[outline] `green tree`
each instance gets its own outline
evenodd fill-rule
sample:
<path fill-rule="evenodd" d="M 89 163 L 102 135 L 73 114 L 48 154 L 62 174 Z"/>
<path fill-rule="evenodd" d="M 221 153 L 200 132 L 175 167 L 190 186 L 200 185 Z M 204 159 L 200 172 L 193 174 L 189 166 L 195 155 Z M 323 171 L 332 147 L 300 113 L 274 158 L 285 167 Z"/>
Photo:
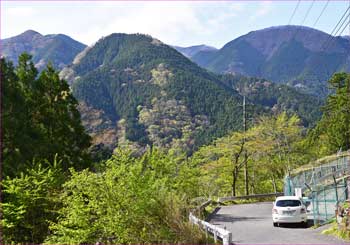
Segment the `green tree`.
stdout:
<path fill-rule="evenodd" d="M 44 132 L 46 144 L 51 147 L 44 147 L 40 155 L 49 158 L 50 160 L 58 153 L 60 157 L 64 160 L 63 163 L 68 165 L 63 167 L 68 170 L 68 167 L 73 166 L 78 169 L 83 169 L 89 166 L 89 157 L 87 149 L 90 145 L 90 137 L 85 133 L 84 128 L 81 123 L 80 115 L 77 109 L 78 102 L 73 96 L 67 83 L 67 82 L 59 78 L 58 74 L 49 63 L 45 70 L 43 70 L 36 82 L 36 87 L 34 95 L 38 99 L 37 102 L 39 106 L 37 109 L 37 115 L 36 119 L 39 125 L 44 128 Z"/>
<path fill-rule="evenodd" d="M 245 132 L 234 132 L 229 135 L 218 139 L 210 145 L 202 147 L 192 157 L 193 163 L 201 170 L 201 183 L 202 189 L 206 191 L 205 195 L 211 196 L 234 195 L 242 195 L 245 191 L 245 174 L 243 173 L 245 163 L 247 163 L 249 176 L 248 177 L 249 189 L 251 193 L 261 193 L 280 190 L 283 177 L 287 174 L 289 170 L 306 162 L 306 152 L 301 150 L 300 143 L 302 139 L 302 134 L 303 128 L 300 124 L 300 119 L 296 116 L 288 116 L 286 112 L 275 116 L 266 117 L 261 117 L 255 125 Z"/>
<path fill-rule="evenodd" d="M 60 79 L 57 72 L 49 64 L 38 78 L 38 73 L 31 60 L 31 56 L 25 53 L 19 57 L 18 67 L 14 68 L 12 64 L 3 58 L 0 60 L 2 87 L 1 94 L 3 101 L 2 119 L 3 121 L 3 176 L 16 176 L 22 171 L 26 169 L 26 165 L 30 164 L 34 158 L 39 159 L 46 159 L 52 163 L 56 154 L 62 159 L 64 164 L 63 169 L 67 170 L 71 166 L 81 169 L 88 167 L 90 162 L 87 150 L 90 144 L 90 138 L 85 132 L 80 119 L 80 115 L 77 109 L 77 102 L 71 93 L 68 85 L 65 80 Z"/>
<path fill-rule="evenodd" d="M 317 124 L 315 128 L 311 133 L 310 136 L 313 140 L 310 142 L 316 143 L 317 146 L 327 146 L 327 151 L 323 154 L 330 154 L 340 150 L 346 150 L 350 149 L 350 74 L 344 73 L 337 73 L 329 80 L 329 84 L 334 93 L 328 96 L 325 106 L 321 109 L 323 110 L 323 115 L 321 119 Z"/>
<path fill-rule="evenodd" d="M 3 234 L 3 242 L 6 244 L 31 243 L 38 244 L 43 242 L 49 231 L 49 223 L 54 221 L 57 216 L 57 211 L 60 205 L 60 201 L 58 197 L 59 190 L 64 180 L 63 174 L 58 162 L 51 164 L 46 161 L 34 162 L 32 168 L 22 173 L 17 177 L 11 179 L 8 177 L 2 181 L 3 200 L 1 204 L 3 215 L 1 223 Z M 43 167 L 44 165 L 51 167 Z"/>
<path fill-rule="evenodd" d="M 285 112 L 276 116 L 268 117 L 261 117 L 259 123 L 254 127 L 250 129 L 251 138 L 249 144 L 250 149 L 254 149 L 252 159 L 255 163 L 252 167 L 256 178 L 252 183 L 258 183 L 260 184 L 255 186 L 257 191 L 265 182 L 267 187 L 272 182 L 273 192 L 280 191 L 281 185 L 282 185 L 281 181 L 285 175 L 289 173 L 290 170 L 306 162 L 305 159 L 307 152 L 300 149 L 299 145 L 302 139 L 303 128 L 300 124 L 300 119 L 296 115 L 288 116 Z"/>
<path fill-rule="evenodd" d="M 76 244 L 101 242 L 106 243 L 200 243 L 205 241 L 202 233 L 188 222 L 187 206 L 189 197 L 186 190 L 189 186 L 188 174 L 183 175 L 183 164 L 179 164 L 172 156 L 162 154 L 155 151 L 150 151 L 140 158 L 135 158 L 124 152 L 119 152 L 105 163 L 104 170 L 98 173 L 93 173 L 87 170 L 80 172 L 72 171 L 72 178 L 64 184 L 64 191 L 61 197 L 63 204 L 58 221 L 50 226 L 53 233 L 45 242 L 54 243 Z"/>

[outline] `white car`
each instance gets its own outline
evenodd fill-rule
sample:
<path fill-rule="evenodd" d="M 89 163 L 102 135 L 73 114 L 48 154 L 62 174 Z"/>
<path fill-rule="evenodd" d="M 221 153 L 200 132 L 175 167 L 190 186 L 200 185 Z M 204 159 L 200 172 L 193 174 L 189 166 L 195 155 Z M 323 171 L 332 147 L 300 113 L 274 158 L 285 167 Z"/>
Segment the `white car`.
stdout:
<path fill-rule="evenodd" d="M 277 200 L 273 203 L 272 214 L 273 224 L 276 228 L 281 223 L 301 223 L 305 228 L 307 225 L 307 212 L 306 207 L 302 200 L 298 197 L 294 196 L 282 196 L 275 199 Z"/>

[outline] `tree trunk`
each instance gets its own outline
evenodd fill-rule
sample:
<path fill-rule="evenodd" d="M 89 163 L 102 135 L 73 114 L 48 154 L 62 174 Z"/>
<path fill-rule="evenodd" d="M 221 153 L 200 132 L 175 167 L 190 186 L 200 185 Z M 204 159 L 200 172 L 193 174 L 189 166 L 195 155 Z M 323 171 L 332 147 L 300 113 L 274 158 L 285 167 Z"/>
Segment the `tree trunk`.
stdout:
<path fill-rule="evenodd" d="M 234 169 L 232 173 L 233 180 L 232 183 L 232 196 L 236 196 L 236 184 L 238 173 L 237 167 L 234 167 Z"/>
<path fill-rule="evenodd" d="M 277 190 L 276 183 L 274 175 L 272 175 L 271 178 L 273 187 L 274 193 L 277 193 Z"/>
<path fill-rule="evenodd" d="M 248 172 L 247 159 L 247 155 L 245 151 L 244 154 L 244 168 L 245 184 L 245 194 L 248 195 L 249 195 L 249 187 Z"/>

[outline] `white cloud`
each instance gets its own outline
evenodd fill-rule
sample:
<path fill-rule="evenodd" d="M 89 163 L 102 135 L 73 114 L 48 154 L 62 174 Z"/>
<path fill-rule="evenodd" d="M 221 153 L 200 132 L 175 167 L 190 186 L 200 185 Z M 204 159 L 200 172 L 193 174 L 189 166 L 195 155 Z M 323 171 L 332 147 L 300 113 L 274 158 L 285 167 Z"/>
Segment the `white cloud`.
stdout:
<path fill-rule="evenodd" d="M 158 38 L 165 42 L 173 42 L 185 37 L 182 37 L 187 34 L 194 34 L 200 32 L 205 32 L 206 30 L 204 23 L 197 19 L 195 9 L 188 3 L 182 5 L 166 2 L 152 2 L 143 4 L 143 6 L 132 10 L 127 14 L 113 19 L 110 24 L 105 27 L 104 32 L 107 34 L 113 32 L 118 32 L 133 33 L 137 32 L 149 34 Z"/>
<path fill-rule="evenodd" d="M 246 9 L 248 4 L 240 2 L 136 2 L 67 2 L 33 2 L 29 3 L 21 2 L 7 2 L 3 5 L 2 26 L 2 38 L 16 35 L 28 29 L 33 29 L 43 34 L 60 33 L 66 34 L 89 45 L 95 42 L 103 36 L 118 32 L 133 33 L 142 33 L 149 34 L 168 44 L 175 44 L 184 46 L 205 43 L 217 46 L 225 41 L 221 39 L 229 28 L 234 35 L 238 34 L 240 16 Z"/>
<path fill-rule="evenodd" d="M 260 18 L 265 16 L 272 12 L 273 8 L 273 2 L 271 1 L 264 1 L 260 3 L 259 6 L 258 10 L 252 15 L 250 17 L 250 21 L 255 21 Z"/>
<path fill-rule="evenodd" d="M 34 8 L 30 7 L 10 7 L 5 10 L 5 14 L 6 14 L 10 17 L 17 17 L 19 18 L 30 17 L 36 14 Z"/>
<path fill-rule="evenodd" d="M 30 1 L 1 1 L 1 38 L 5 38 L 19 34 L 30 28 L 44 34 L 61 33 L 66 34 L 79 41 L 89 44 L 96 42 L 101 37 L 117 32 L 135 33 L 136 32 L 149 34 L 169 44 L 185 46 L 205 43 L 218 47 L 239 36 L 248 33 L 249 31 L 276 25 L 284 24 L 296 4 L 291 2 L 261 1 L 201 1 L 155 1 L 151 2 L 143 1 L 134 2 L 110 1 L 76 1 L 72 2 L 66 1 L 40 1 L 34 2 Z M 331 20 L 337 19 L 347 5 L 342 2 L 333 2 L 329 6 L 328 14 L 326 19 Z M 330 30 L 333 21 L 320 21 L 323 30 Z M 316 1 L 315 6 L 322 8 L 323 4 Z"/>

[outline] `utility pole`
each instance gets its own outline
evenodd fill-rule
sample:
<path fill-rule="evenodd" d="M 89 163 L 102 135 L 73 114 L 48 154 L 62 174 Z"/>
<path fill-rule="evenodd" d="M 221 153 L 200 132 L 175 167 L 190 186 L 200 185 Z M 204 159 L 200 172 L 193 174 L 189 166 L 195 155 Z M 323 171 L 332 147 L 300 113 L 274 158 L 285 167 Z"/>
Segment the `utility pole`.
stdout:
<path fill-rule="evenodd" d="M 247 152 L 248 151 L 244 150 L 244 168 L 245 186 L 245 194 L 248 195 L 249 195 L 249 191 L 248 174 L 247 157 Z M 246 98 L 244 94 L 243 97 L 243 132 L 244 134 L 243 141 L 245 145 L 246 135 L 246 131 L 247 127 L 246 122 Z"/>

